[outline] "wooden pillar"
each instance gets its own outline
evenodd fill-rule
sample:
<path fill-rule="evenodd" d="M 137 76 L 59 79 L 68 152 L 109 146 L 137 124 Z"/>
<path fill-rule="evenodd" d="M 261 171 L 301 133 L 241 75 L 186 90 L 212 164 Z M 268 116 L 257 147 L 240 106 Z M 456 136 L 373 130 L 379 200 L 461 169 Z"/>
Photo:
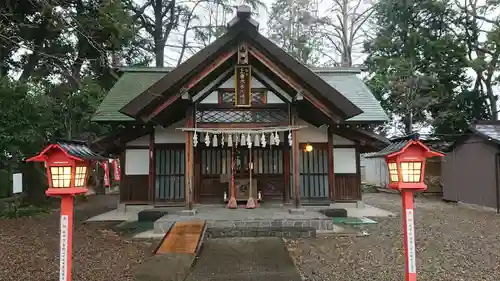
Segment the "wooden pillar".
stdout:
<path fill-rule="evenodd" d="M 360 200 L 362 199 L 361 188 L 361 175 L 360 156 L 360 152 L 361 148 L 359 143 L 357 143 L 355 148 L 356 166 L 356 182 L 357 187 L 356 192 L 357 199 Z"/>
<path fill-rule="evenodd" d="M 125 173 L 126 157 L 126 149 L 124 149 L 120 154 L 120 184 L 119 182 L 120 203 L 121 203 L 130 199 L 129 198 L 130 191 L 128 187 L 127 181 L 127 177 Z"/>
<path fill-rule="evenodd" d="M 290 168 L 290 152 L 291 148 L 288 143 L 288 141 L 286 141 L 286 142 L 283 153 L 284 153 L 283 157 L 284 165 L 283 164 L 284 170 L 284 183 L 283 202 L 285 203 L 289 203 L 290 199 L 290 194 L 291 186 L 290 181 L 291 177 Z"/>
<path fill-rule="evenodd" d="M 155 193 L 156 171 L 156 163 L 155 142 L 155 130 L 154 126 L 151 126 L 149 134 L 149 164 L 148 185 L 148 201 L 154 203 L 156 198 L 155 197 Z"/>
<path fill-rule="evenodd" d="M 333 138 L 333 131 L 330 125 L 328 128 L 328 172 L 329 192 L 329 198 L 332 202 L 334 199 L 335 184 L 334 163 L 334 154 L 333 145 L 334 147 Z"/>
<path fill-rule="evenodd" d="M 294 207 L 298 209 L 300 206 L 300 180 L 299 171 L 300 157 L 299 144 L 297 130 L 292 130 L 292 151 L 293 171 L 293 175 L 294 197 Z M 297 121 L 297 113 L 294 107 L 292 107 L 291 114 L 292 121 L 292 125 L 296 125 Z"/>
<path fill-rule="evenodd" d="M 188 210 L 192 210 L 193 206 L 193 174 L 194 176 L 193 169 L 193 147 L 192 132 L 185 132 L 186 137 L 185 146 L 185 203 Z M 192 128 L 194 123 L 193 120 L 193 111 L 192 107 L 189 107 L 186 112 L 186 128 Z"/>
<path fill-rule="evenodd" d="M 193 189 L 193 202 L 196 203 L 200 203 L 200 199 L 201 179 L 201 162 L 200 164 L 201 159 L 200 150 L 195 147 L 193 147 L 193 154 L 194 158 L 193 163 L 194 167 L 192 168 L 194 169 L 193 174 L 193 180 L 194 184 Z"/>

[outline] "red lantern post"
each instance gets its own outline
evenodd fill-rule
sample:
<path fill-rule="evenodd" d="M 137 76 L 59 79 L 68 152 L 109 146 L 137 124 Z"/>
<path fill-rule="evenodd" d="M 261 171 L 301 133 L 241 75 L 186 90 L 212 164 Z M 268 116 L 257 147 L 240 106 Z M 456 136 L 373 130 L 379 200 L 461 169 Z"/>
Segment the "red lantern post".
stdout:
<path fill-rule="evenodd" d="M 444 156 L 442 153 L 432 150 L 419 140 L 419 134 L 395 140 L 393 140 L 394 143 L 374 155 L 368 157 L 385 157 L 389 172 L 389 188 L 400 191 L 402 196 L 404 241 L 406 266 L 405 270 L 406 276 L 406 281 L 416 281 L 415 233 L 414 228 L 414 210 L 413 193 L 426 190 L 427 186 L 424 183 L 424 176 L 426 159 L 435 156 Z"/>
<path fill-rule="evenodd" d="M 28 162 L 44 162 L 46 167 L 49 187 L 46 192 L 46 196 L 61 197 L 60 239 L 60 266 L 59 281 L 70 281 L 72 278 L 72 236 L 73 232 L 74 196 L 80 194 L 84 194 L 88 191 L 86 187 L 88 175 L 88 170 L 92 160 L 102 160 L 104 158 L 94 153 L 86 146 L 84 142 L 74 141 L 59 141 L 48 146 L 39 154 L 25 161 Z"/>

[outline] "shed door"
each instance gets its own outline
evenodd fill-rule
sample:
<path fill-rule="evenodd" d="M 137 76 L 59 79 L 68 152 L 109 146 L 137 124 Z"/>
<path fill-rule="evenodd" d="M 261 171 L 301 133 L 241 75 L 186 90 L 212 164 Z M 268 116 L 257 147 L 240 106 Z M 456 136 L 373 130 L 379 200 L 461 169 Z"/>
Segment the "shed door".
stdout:
<path fill-rule="evenodd" d="M 300 178 L 299 176 L 300 184 L 300 193 L 301 199 L 308 200 L 328 200 L 329 194 L 328 171 L 328 151 L 326 147 L 317 146 L 310 152 L 300 150 L 300 162 L 299 166 Z M 291 176 L 291 182 L 293 182 L 293 160 L 290 156 L 291 164 L 290 162 Z M 291 193 L 293 196 L 293 185 L 291 185 Z"/>
<path fill-rule="evenodd" d="M 185 169 L 185 148 L 177 147 L 179 148 L 159 149 L 156 150 L 156 188 L 155 192 L 157 200 L 179 201 L 184 201 Z"/>
<path fill-rule="evenodd" d="M 459 191 L 460 184 L 456 180 L 455 172 L 457 173 L 456 169 L 455 156 L 455 151 L 449 153 L 444 157 L 444 161 L 441 162 L 442 168 L 442 173 L 441 178 L 442 176 L 443 190 L 443 199 L 446 200 L 458 202 L 459 198 L 460 190 Z"/>

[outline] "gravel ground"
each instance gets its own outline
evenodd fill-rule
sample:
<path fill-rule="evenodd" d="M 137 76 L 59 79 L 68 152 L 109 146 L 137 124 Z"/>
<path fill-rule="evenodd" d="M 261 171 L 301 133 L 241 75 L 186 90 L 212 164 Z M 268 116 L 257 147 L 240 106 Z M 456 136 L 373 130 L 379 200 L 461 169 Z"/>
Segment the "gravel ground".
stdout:
<path fill-rule="evenodd" d="M 131 280 L 131 267 L 141 262 L 151 251 L 151 242 L 141 242 L 124 239 L 108 229 L 113 224 L 107 223 L 92 223 L 84 224 L 80 222 L 85 219 L 116 207 L 117 197 L 113 195 L 91 196 L 88 202 L 78 203 L 75 215 L 77 221 L 74 229 L 73 254 L 73 281 L 98 281 Z M 58 280 L 59 260 L 59 210 L 51 213 L 34 217 L 0 221 L 0 281 L 14 280 L 32 281 Z"/>
<path fill-rule="evenodd" d="M 417 255 L 417 279 L 421 281 L 447 280 L 460 281 L 500 280 L 500 216 L 491 212 L 475 210 L 455 204 L 446 203 L 434 198 L 416 198 L 415 220 Z M 394 194 L 374 193 L 364 195 L 365 203 L 397 213 L 399 217 L 389 218 L 373 218 L 378 224 L 364 227 L 371 235 L 366 237 L 324 237 L 313 240 L 287 240 L 287 246 L 304 280 L 332 280 L 339 281 L 368 280 L 381 281 L 404 280 L 404 265 L 402 224 L 399 215 L 401 211 L 400 196 Z"/>

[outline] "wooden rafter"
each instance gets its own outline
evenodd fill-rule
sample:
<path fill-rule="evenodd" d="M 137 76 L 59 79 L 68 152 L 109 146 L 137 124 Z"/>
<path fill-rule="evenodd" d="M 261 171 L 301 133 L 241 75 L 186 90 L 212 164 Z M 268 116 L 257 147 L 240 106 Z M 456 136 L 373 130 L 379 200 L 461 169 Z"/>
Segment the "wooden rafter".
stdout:
<path fill-rule="evenodd" d="M 164 102 L 157 106 L 155 108 L 143 121 L 148 122 L 182 96 L 187 94 L 192 88 L 205 78 L 211 73 L 219 67 L 236 53 L 236 49 L 234 48 L 220 56 L 216 59 L 211 64 L 188 81 L 182 89 L 177 93 L 176 93 L 164 101 Z"/>

